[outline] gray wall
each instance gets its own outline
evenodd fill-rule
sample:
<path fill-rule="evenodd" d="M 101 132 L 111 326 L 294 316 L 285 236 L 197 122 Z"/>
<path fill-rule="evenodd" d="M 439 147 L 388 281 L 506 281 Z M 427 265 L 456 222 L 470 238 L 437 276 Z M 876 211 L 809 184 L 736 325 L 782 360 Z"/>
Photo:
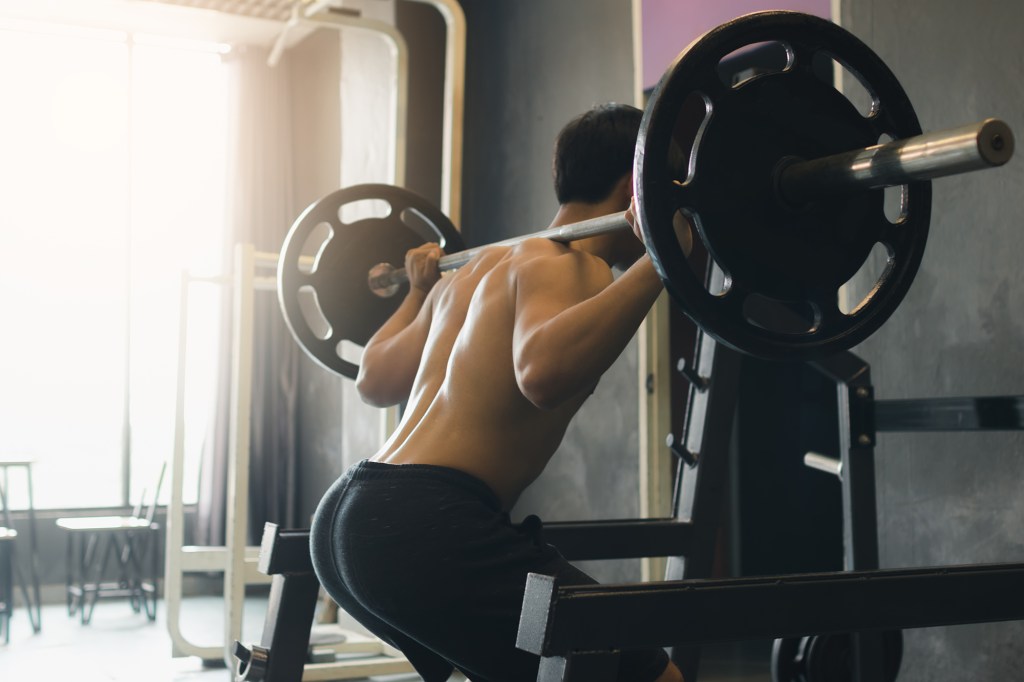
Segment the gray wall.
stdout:
<path fill-rule="evenodd" d="M 347 29 L 342 32 L 341 53 L 341 187 L 370 182 L 393 183 L 394 179 L 389 171 L 394 154 L 393 143 L 394 132 L 386 112 L 390 112 L 394 104 L 393 85 L 395 65 L 388 46 L 375 32 Z M 381 445 L 381 411 L 362 403 L 353 381 L 342 380 L 342 397 L 341 468 L 346 469 L 357 462 L 373 455 Z M 395 19 L 395 2 L 365 2 L 363 17 L 393 24 Z M 418 127 L 417 105 L 409 100 L 409 128 Z M 409 54 L 409 61 L 419 60 L 420 55 Z"/>
<path fill-rule="evenodd" d="M 551 180 L 551 154 L 555 135 L 569 119 L 593 105 L 608 101 L 633 102 L 633 63 L 630 2 L 626 0 L 503 0 L 462 0 L 468 27 L 462 231 L 471 246 L 546 228 L 557 207 Z M 512 514 L 515 519 L 534 512 L 546 521 L 636 517 L 638 513 L 638 434 L 637 351 L 634 343 L 608 373 L 568 431 L 564 444 L 539 480 L 527 490 Z M 590 563 L 583 567 L 603 581 L 639 580 L 638 561 Z"/>
<path fill-rule="evenodd" d="M 1024 302 L 1020 194 L 1024 185 L 1024 161 L 1018 156 L 1002 169 L 935 181 L 931 231 L 922 269 L 902 306 L 881 330 L 856 350 L 871 363 L 878 398 L 1024 394 L 1024 322 L 1018 316 Z M 888 435 L 879 437 L 877 479 L 882 564 L 890 567 L 1024 560 L 1024 437 L 1008 434 L 938 434 L 934 435 Z M 993 116 L 1005 119 L 1021 139 L 1024 135 L 1024 38 L 1024 4 L 1016 0 L 979 0 L 973 3 L 951 0 L 843 0 L 841 23 L 878 52 L 907 89 L 925 130 L 945 128 Z M 975 682 L 1020 679 L 1024 664 L 1024 623 L 1011 623 L 909 631 L 901 682 L 971 679 Z M 1024 592 L 1006 595 L 1007 599 L 1024 600 Z"/>
<path fill-rule="evenodd" d="M 301 209 L 340 187 L 340 58 L 339 35 L 335 30 L 321 28 L 288 52 L 287 66 L 291 80 L 293 155 L 295 206 Z M 318 366 L 304 352 L 300 354 L 297 443 L 300 466 L 299 519 L 308 519 L 328 486 L 341 473 L 342 395 L 342 379 Z"/>

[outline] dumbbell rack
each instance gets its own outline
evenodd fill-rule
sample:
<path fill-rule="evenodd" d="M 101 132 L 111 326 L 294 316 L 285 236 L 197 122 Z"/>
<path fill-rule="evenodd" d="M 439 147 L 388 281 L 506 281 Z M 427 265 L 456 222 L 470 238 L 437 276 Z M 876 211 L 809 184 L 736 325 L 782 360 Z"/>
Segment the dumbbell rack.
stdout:
<path fill-rule="evenodd" d="M 661 529 L 677 540 L 666 570 L 666 582 L 604 586 L 560 586 L 550 576 L 529 575 L 517 646 L 543 657 L 538 681 L 615 680 L 620 650 L 658 646 L 671 647 L 672 657 L 688 682 L 698 680 L 701 645 L 730 641 L 850 633 L 851 682 L 886 680 L 885 631 L 935 626 L 1024 619 L 1024 601 L 1006 597 L 1024 591 L 1024 564 L 990 564 L 879 571 L 874 476 L 874 444 L 877 431 L 1024 430 L 1024 396 L 875 401 L 867 363 L 848 351 L 812 364 L 837 385 L 841 456 L 829 467 L 842 477 L 844 572 L 709 580 L 721 497 L 727 480 L 728 449 L 738 388 L 740 356 L 700 333 L 696 380 L 691 385 L 681 456 L 674 503 L 676 533 Z M 773 660 L 775 680 L 784 682 L 779 670 L 791 668 L 790 661 Z"/>

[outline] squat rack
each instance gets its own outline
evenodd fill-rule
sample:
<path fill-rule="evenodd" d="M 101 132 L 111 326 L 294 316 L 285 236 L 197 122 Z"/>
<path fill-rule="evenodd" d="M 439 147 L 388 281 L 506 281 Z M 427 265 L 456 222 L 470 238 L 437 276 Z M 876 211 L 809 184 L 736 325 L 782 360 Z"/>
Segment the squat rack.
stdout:
<path fill-rule="evenodd" d="M 543 657 L 538 681 L 615 680 L 619 651 L 652 646 L 671 647 L 672 657 L 688 681 L 698 680 L 701 644 L 759 638 L 787 638 L 851 632 L 852 682 L 875 682 L 886 679 L 884 630 L 1024 619 L 1024 600 L 1006 597 L 1024 593 L 1024 563 L 986 564 L 879 571 L 874 478 L 874 445 L 877 432 L 1024 430 L 1024 396 L 875 400 L 867 363 L 849 351 L 811 364 L 837 385 L 841 458 L 824 464 L 842 479 L 844 571 L 750 578 L 708 579 L 718 519 L 716 503 L 723 487 L 741 357 L 700 332 L 699 382 L 691 385 L 687 419 L 674 505 L 678 543 L 669 561 L 666 582 L 607 586 L 559 586 L 549 576 L 529 575 L 516 646 Z M 788 662 L 772 660 L 777 671 Z"/>
<path fill-rule="evenodd" d="M 875 682 L 886 679 L 885 630 L 1024 619 L 1024 600 L 1006 598 L 1024 592 L 1024 563 L 948 566 L 914 569 L 879 570 L 874 480 L 874 441 L 878 431 L 979 430 L 1024 430 L 1024 396 L 875 401 L 867 363 L 848 351 L 813 364 L 837 385 L 841 457 L 829 467 L 842 477 L 845 571 L 745 578 L 709 579 L 727 468 L 741 357 L 701 332 L 698 339 L 697 380 L 691 384 L 673 506 L 675 518 L 545 524 L 543 537 L 571 560 L 610 559 L 669 556 L 665 582 L 561 587 L 549 576 L 529 575 L 516 646 L 541 657 L 539 682 L 614 681 L 621 650 L 658 646 L 671 647 L 671 656 L 689 682 L 697 682 L 702 644 L 737 640 L 851 633 L 852 682 Z M 269 523 L 264 533 L 261 566 L 275 577 L 262 643 L 249 647 L 236 644 L 237 680 L 292 681 L 305 656 L 317 582 L 309 557 L 309 535 L 307 530 L 283 530 Z"/>
<path fill-rule="evenodd" d="M 224 660 L 230 667 L 234 665 L 234 643 L 241 635 L 246 586 L 271 584 L 272 578 L 267 572 L 265 551 L 248 543 L 251 388 L 253 350 L 254 299 L 257 292 L 276 292 L 276 277 L 258 274 L 262 270 L 276 268 L 277 254 L 256 251 L 252 245 L 237 245 L 232 277 L 197 277 L 183 273 L 181 289 L 175 440 L 171 470 L 171 498 L 168 506 L 165 560 L 165 594 L 168 628 L 174 657 L 196 656 L 206 661 Z M 187 313 L 190 287 L 198 281 L 231 287 L 232 293 L 232 352 L 225 539 L 224 546 L 184 545 L 185 384 L 187 372 Z M 191 572 L 223 573 L 223 638 L 220 643 L 201 643 L 190 640 L 183 631 L 182 618 L 184 574 Z M 363 654 L 358 667 L 348 664 L 324 663 L 311 665 L 303 680 L 331 680 L 411 671 L 412 667 L 398 651 L 376 640 L 346 632 L 344 641 L 332 646 L 338 652 Z M 319 585 L 315 584 L 305 626 L 306 647 Z M 277 599 L 275 586 L 271 585 L 271 602 Z M 304 647 L 300 663 L 306 658 Z"/>
<path fill-rule="evenodd" d="M 174 657 L 196 656 L 209 661 L 221 660 L 230 654 L 224 644 L 200 644 L 189 639 L 182 630 L 181 619 L 184 574 L 190 572 L 224 573 L 224 638 L 239 636 L 241 629 L 245 585 L 265 584 L 269 580 L 256 570 L 259 548 L 247 545 L 246 531 L 248 512 L 249 442 L 254 291 L 274 290 L 273 278 L 255 276 L 256 256 L 252 246 L 238 246 L 235 253 L 233 276 L 202 278 L 183 273 L 181 286 L 175 431 L 170 483 L 171 490 L 167 513 L 164 590 L 167 610 L 167 625 Z M 232 353 L 227 493 L 227 512 L 224 546 L 201 546 L 185 545 L 184 475 L 185 457 L 185 389 L 187 370 L 188 305 L 191 286 L 200 282 L 229 286 L 232 291 Z"/>

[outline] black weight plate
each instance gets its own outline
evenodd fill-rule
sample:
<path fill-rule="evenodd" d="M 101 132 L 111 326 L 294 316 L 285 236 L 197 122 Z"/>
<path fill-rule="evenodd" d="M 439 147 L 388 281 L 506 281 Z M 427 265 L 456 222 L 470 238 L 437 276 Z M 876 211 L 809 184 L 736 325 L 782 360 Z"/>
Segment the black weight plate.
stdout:
<path fill-rule="evenodd" d="M 374 266 L 383 262 L 402 267 L 407 250 L 429 241 L 439 243 L 447 254 L 464 250 L 460 234 L 441 211 L 418 195 L 402 188 L 380 184 L 365 184 L 342 189 L 325 196 L 306 209 L 291 227 L 283 245 L 278 266 L 278 296 L 285 321 L 300 346 L 321 366 L 353 379 L 358 375 L 358 364 L 341 356 L 340 348 L 343 340 L 362 347 L 399 306 L 408 287 L 406 282 L 392 298 L 379 298 L 368 287 L 368 272 Z M 368 200 L 383 202 L 388 208 L 387 215 L 342 221 L 342 208 Z M 326 334 L 316 332 L 304 314 L 301 291 L 312 290 L 324 321 L 330 326 Z M 328 225 L 332 234 L 320 245 L 311 271 L 300 265 L 308 241 L 320 225 Z"/>
<path fill-rule="evenodd" d="M 771 656 L 771 670 L 772 682 L 800 682 L 798 676 L 798 663 L 796 659 L 800 644 L 800 638 L 779 638 L 774 641 Z"/>
<path fill-rule="evenodd" d="M 774 184 L 776 169 L 787 158 L 812 159 L 877 144 L 883 134 L 898 139 L 920 134 L 920 125 L 905 92 L 886 65 L 856 37 L 826 20 L 796 12 L 768 11 L 745 16 L 712 30 L 685 50 L 659 82 L 644 115 L 633 169 L 638 215 L 652 259 L 673 299 L 705 331 L 724 344 L 749 354 L 772 359 L 809 359 L 849 348 L 876 331 L 902 301 L 919 267 L 927 238 L 931 192 L 930 182 L 913 182 L 906 187 L 903 217 L 894 225 L 885 216 L 881 189 L 817 201 L 806 206 L 790 207 L 780 200 Z M 789 65 L 735 85 L 723 83 L 718 73 L 720 62 L 737 50 L 762 43 L 785 45 Z M 727 288 L 713 294 L 689 265 L 671 226 L 678 211 L 690 218 L 707 252 L 726 274 Z M 870 295 L 848 315 L 839 310 L 839 288 L 857 272 L 878 243 L 890 253 L 887 269 Z M 872 112 L 865 116 L 819 75 L 816 60 L 832 57 L 856 75 L 876 100 Z M 772 326 L 752 314 L 761 300 L 803 313 L 792 324 Z M 685 130 L 693 116 L 695 96 L 705 112 L 699 132 Z"/>
<path fill-rule="evenodd" d="M 853 678 L 853 664 L 852 641 L 850 634 L 840 634 L 807 636 L 800 644 L 801 674 L 800 682 L 851 682 Z M 880 682 L 895 682 L 902 662 L 903 648 L 902 630 L 895 630 L 882 633 L 883 655 L 883 669 L 884 679 Z"/>

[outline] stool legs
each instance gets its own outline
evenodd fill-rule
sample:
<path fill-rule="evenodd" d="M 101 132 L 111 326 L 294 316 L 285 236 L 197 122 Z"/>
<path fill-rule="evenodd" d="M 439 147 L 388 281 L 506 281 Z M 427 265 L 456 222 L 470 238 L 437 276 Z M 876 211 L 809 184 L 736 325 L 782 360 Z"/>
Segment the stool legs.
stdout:
<path fill-rule="evenodd" d="M 66 541 L 66 605 L 69 618 L 74 615 L 80 600 L 80 593 L 76 594 L 73 583 L 74 571 L 73 573 L 74 540 L 73 542 L 74 534 L 68 533 Z"/>
<path fill-rule="evenodd" d="M 9 643 L 10 637 L 10 621 L 13 604 L 13 572 L 12 568 L 13 560 L 13 540 L 0 541 L 0 633 L 3 637 L 5 643 Z"/>
<path fill-rule="evenodd" d="M 26 605 L 28 610 L 31 624 L 34 632 L 38 633 L 41 629 L 41 606 L 42 608 L 40 577 L 41 571 L 39 559 L 38 545 L 37 522 L 35 513 L 32 476 L 32 466 L 25 466 L 27 484 L 28 500 L 28 507 L 30 558 L 32 574 L 32 586 L 34 602 Z"/>
<path fill-rule="evenodd" d="M 68 532 L 66 548 L 66 603 L 69 617 L 79 614 L 82 624 L 89 624 L 97 601 L 103 597 L 127 597 L 134 613 L 144 613 L 151 622 L 156 619 L 157 584 L 159 572 L 159 556 L 156 550 L 156 527 L 127 531 Z"/>
<path fill-rule="evenodd" d="M 13 528 L 6 492 L 10 489 L 8 473 L 9 467 L 24 467 L 26 474 L 28 501 L 27 513 L 28 511 L 29 573 L 27 577 L 18 563 L 11 564 L 12 580 L 20 590 L 34 634 L 41 631 L 41 603 L 40 566 L 38 552 L 37 524 L 34 505 L 33 487 L 30 461 L 1 461 L 0 466 L 2 473 L 2 482 L 0 482 L 0 512 L 2 512 L 2 521 L 0 525 Z"/>

